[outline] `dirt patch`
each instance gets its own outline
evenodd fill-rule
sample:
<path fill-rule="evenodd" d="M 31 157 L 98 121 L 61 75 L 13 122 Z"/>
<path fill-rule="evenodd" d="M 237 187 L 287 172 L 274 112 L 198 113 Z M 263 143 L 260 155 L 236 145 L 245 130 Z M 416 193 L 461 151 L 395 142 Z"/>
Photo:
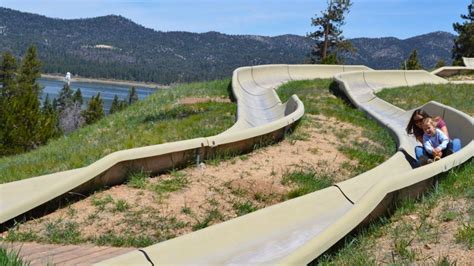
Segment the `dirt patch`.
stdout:
<path fill-rule="evenodd" d="M 292 135 L 279 143 L 259 149 L 254 152 L 223 161 L 209 161 L 198 166 L 192 166 L 180 171 L 158 176 L 148 179 L 142 189 L 133 188 L 128 185 L 122 185 L 100 192 L 39 219 L 25 223 L 19 226 L 16 232 L 31 233 L 39 240 L 48 240 L 55 225 L 59 231 L 64 230 L 67 224 L 74 224 L 73 229 L 80 233 L 81 241 L 90 241 L 95 242 L 104 235 L 128 238 L 140 235 L 150 237 L 152 242 L 158 242 L 245 214 L 283 201 L 288 193 L 294 188 L 294 184 L 283 184 L 282 180 L 285 174 L 301 169 L 311 170 L 318 176 L 331 176 L 334 183 L 352 177 L 349 166 L 357 164 L 338 150 L 338 146 L 347 145 L 354 139 L 369 141 L 361 136 L 362 129 L 321 115 L 315 116 L 307 115 L 305 120 Z M 192 104 L 205 99 L 193 98 L 184 101 Z M 124 245 L 147 245 L 148 243 L 132 243 Z"/>
<path fill-rule="evenodd" d="M 227 98 L 211 97 L 188 97 L 186 98 L 182 98 L 178 100 L 178 104 L 185 104 L 187 105 L 199 103 L 214 102 L 224 103 L 228 103 L 232 102 Z"/>
<path fill-rule="evenodd" d="M 474 70 L 472 73 L 468 74 L 463 74 L 451 76 L 447 78 L 448 80 L 453 81 L 474 81 Z"/>
<path fill-rule="evenodd" d="M 455 236 L 463 224 L 468 223 L 471 218 L 469 216 L 469 209 L 472 203 L 465 199 L 455 199 L 445 198 L 438 201 L 437 205 L 433 209 L 427 210 L 417 210 L 413 213 L 400 217 L 397 222 L 391 223 L 385 235 L 376 240 L 375 248 L 371 252 L 378 263 L 391 264 L 404 263 L 427 264 L 437 264 L 445 258 L 452 263 L 455 262 L 459 265 L 470 265 L 474 259 L 474 254 L 464 243 L 457 243 Z"/>

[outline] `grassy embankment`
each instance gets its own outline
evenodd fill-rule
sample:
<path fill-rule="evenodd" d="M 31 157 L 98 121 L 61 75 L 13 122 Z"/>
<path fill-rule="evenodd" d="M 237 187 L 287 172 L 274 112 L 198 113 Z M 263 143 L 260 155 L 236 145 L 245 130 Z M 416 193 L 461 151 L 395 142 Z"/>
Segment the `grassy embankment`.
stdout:
<path fill-rule="evenodd" d="M 232 125 L 235 119 L 235 104 L 211 102 L 186 105 L 177 105 L 177 99 L 188 97 L 209 97 L 228 98 L 227 87 L 229 80 L 221 80 L 207 83 L 192 83 L 176 87 L 170 90 L 160 90 L 144 100 L 139 102 L 119 113 L 108 116 L 97 123 L 78 130 L 69 135 L 51 141 L 46 145 L 25 154 L 0 158 L 0 183 L 4 183 L 22 179 L 86 166 L 115 151 L 199 137 L 214 135 L 223 131 Z"/>
<path fill-rule="evenodd" d="M 407 200 L 399 203 L 395 212 L 389 217 L 383 217 L 355 236 L 347 237 L 342 248 L 324 255 L 317 262 L 323 265 L 374 265 L 382 263 L 400 265 L 416 263 L 442 265 L 454 265 L 460 258 L 464 264 L 472 260 L 472 251 L 474 243 L 474 164 L 471 158 L 469 162 L 440 176 L 439 186 L 424 194 L 420 200 Z M 406 87 L 387 90 L 378 93 L 379 97 L 404 109 L 414 108 L 432 100 L 454 107 L 470 115 L 474 115 L 474 85 L 450 85 L 421 85 L 414 87 Z"/>

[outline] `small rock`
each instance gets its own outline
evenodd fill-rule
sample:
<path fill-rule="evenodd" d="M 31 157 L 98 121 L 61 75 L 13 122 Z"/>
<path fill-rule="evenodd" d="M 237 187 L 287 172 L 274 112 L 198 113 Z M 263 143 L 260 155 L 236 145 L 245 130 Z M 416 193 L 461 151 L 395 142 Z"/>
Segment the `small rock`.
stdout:
<path fill-rule="evenodd" d="M 201 169 L 205 169 L 206 167 L 205 163 L 201 162 L 200 164 L 199 162 L 199 168 Z"/>
<path fill-rule="evenodd" d="M 431 250 L 431 245 L 427 244 L 425 244 L 424 247 L 429 250 Z"/>

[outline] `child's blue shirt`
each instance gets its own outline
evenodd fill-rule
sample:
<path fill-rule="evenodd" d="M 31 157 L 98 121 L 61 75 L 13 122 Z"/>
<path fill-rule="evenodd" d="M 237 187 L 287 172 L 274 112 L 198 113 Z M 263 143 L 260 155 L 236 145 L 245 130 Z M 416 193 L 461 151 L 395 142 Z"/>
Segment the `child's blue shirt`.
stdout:
<path fill-rule="evenodd" d="M 436 133 L 432 136 L 425 134 L 423 136 L 423 145 L 425 150 L 430 154 L 432 154 L 434 148 L 439 148 L 442 150 L 446 149 L 449 142 L 449 139 L 440 129 L 436 128 Z"/>

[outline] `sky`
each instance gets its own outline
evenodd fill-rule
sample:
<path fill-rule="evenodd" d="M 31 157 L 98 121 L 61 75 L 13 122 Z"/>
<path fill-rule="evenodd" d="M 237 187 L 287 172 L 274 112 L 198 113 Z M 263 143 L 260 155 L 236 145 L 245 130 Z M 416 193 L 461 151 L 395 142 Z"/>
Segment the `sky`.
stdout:
<path fill-rule="evenodd" d="M 320 15 L 322 10 L 327 6 L 327 0 L 169 0 L 0 0 L 0 6 L 26 12 L 44 15 L 48 17 L 68 19 L 85 18 L 114 14 L 123 16 L 143 26 L 160 31 L 184 31 L 201 33 L 211 31 L 215 31 L 228 34 L 274 36 L 288 34 L 305 35 L 315 30 L 311 25 L 311 18 Z M 353 4 L 342 29 L 346 38 L 369 37 L 386 37 L 390 36 L 403 39 L 435 31 L 445 31 L 453 33 L 452 23 L 462 21 L 459 15 L 467 13 L 467 7 L 472 0 L 352 0 Z"/>

